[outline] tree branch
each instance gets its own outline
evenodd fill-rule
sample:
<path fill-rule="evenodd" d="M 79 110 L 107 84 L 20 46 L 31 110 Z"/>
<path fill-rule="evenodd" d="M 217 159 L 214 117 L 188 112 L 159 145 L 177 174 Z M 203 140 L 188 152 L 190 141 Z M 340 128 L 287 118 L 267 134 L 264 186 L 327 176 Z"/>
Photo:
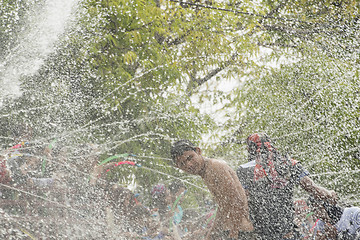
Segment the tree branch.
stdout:
<path fill-rule="evenodd" d="M 232 54 L 231 58 L 225 62 L 224 63 L 223 65 L 211 71 L 205 76 L 202 78 L 195 78 L 194 73 L 193 75 L 189 77 L 191 78 L 186 91 L 189 96 L 193 93 L 194 89 L 197 88 L 208 81 L 213 77 L 217 75 L 220 72 L 232 64 L 232 63 L 236 58 L 238 55 L 236 51 L 234 54 Z"/>

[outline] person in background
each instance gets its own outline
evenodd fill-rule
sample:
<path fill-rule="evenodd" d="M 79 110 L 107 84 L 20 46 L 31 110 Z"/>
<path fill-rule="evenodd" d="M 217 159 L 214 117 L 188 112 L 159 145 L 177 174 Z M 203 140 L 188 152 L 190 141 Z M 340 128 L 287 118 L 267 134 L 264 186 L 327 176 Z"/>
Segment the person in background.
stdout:
<path fill-rule="evenodd" d="M 300 235 L 300 239 L 310 239 L 313 235 L 313 231 L 315 224 L 316 220 L 314 216 L 314 212 L 312 212 L 305 199 L 298 199 L 294 201 L 294 207 L 295 213 L 294 218 L 294 222 L 298 230 Z"/>
<path fill-rule="evenodd" d="M 168 238 L 173 239 L 181 239 L 176 229 L 172 228 L 173 220 L 173 214 L 171 210 L 172 198 L 170 191 L 165 184 L 159 183 L 152 188 L 151 193 L 151 215 L 154 220 L 159 223 L 159 227 L 160 231 L 157 239 L 164 239 Z"/>
<path fill-rule="evenodd" d="M 112 184 L 105 188 L 106 208 L 105 207 L 108 236 L 111 238 L 119 235 L 119 234 L 127 239 L 152 239 L 158 235 L 159 224 L 154 221 L 153 220 L 150 215 L 150 211 L 140 202 L 136 198 L 135 194 L 129 189 L 116 184 Z"/>
<path fill-rule="evenodd" d="M 299 185 L 310 194 L 316 198 L 336 202 L 336 195 L 334 191 L 330 191 L 317 185 L 308 177 L 309 173 L 303 168 L 299 162 L 286 156 L 281 155 L 279 151 L 274 147 L 269 137 L 264 133 L 253 133 L 246 139 L 248 154 L 248 163 L 242 165 L 238 168 L 237 173 L 239 179 L 246 191 L 249 198 L 250 215 L 255 227 L 255 232 L 265 240 L 295 239 L 299 238 L 294 222 L 294 186 Z"/>
<path fill-rule="evenodd" d="M 160 183 L 152 187 L 151 194 L 151 210 L 153 218 L 159 221 L 164 222 L 166 221 L 167 217 L 167 213 L 169 212 L 169 208 L 168 207 L 171 200 L 170 199 L 170 194 L 165 184 Z"/>
<path fill-rule="evenodd" d="M 181 201 L 187 191 L 185 186 L 182 181 L 178 180 L 174 180 L 174 181 L 170 183 L 169 188 L 168 186 L 170 193 L 170 199 L 168 207 L 170 211 L 169 215 L 170 221 L 169 223 L 170 227 L 170 231 L 174 231 L 175 233 L 181 237 L 183 237 L 186 232 L 187 232 L 187 228 L 186 227 L 182 228 L 179 224 L 183 222 L 182 221 L 184 213 L 183 209 L 181 206 Z"/>
<path fill-rule="evenodd" d="M 314 230 L 314 239 L 319 240 L 331 239 L 340 240 L 356 240 L 360 239 L 360 208 L 352 206 L 353 207 L 342 207 L 337 204 L 331 204 L 327 201 L 316 199 L 310 196 L 308 200 L 308 203 L 318 219 Z"/>
<path fill-rule="evenodd" d="M 25 124 L 19 124 L 12 127 L 13 142 L 12 146 L 6 151 L 6 162 L 9 172 L 10 170 L 12 182 L 11 183 L 13 187 L 21 186 L 25 185 L 29 180 L 33 172 L 37 171 L 36 166 L 38 166 L 39 159 L 35 156 L 34 151 L 34 146 L 30 143 L 32 138 L 32 129 Z"/>
<path fill-rule="evenodd" d="M 43 187 L 48 187 L 53 185 L 54 181 L 52 174 L 53 174 L 55 167 L 52 161 L 52 151 L 54 140 L 51 142 L 44 145 L 38 142 L 33 142 L 33 129 L 29 126 L 25 124 L 18 124 L 12 128 L 14 142 L 12 143 L 15 144 L 6 151 L 7 163 L 11 173 L 12 183 L 13 187 L 29 185 L 42 188 Z"/>
<path fill-rule="evenodd" d="M 92 201 L 95 205 L 104 215 L 107 227 L 107 234 L 110 236 L 115 236 L 117 232 L 126 233 L 129 237 L 133 234 L 135 234 L 129 219 L 132 210 L 136 205 L 136 200 L 133 193 L 128 189 L 118 185 L 117 182 L 118 178 L 109 178 L 108 174 L 115 170 L 116 166 L 114 162 L 106 163 L 108 164 L 99 165 L 96 155 L 92 155 L 91 166 L 93 170 L 87 170 L 90 172 L 89 177 L 89 189 L 92 193 Z"/>
<path fill-rule="evenodd" d="M 4 184 L 8 184 L 11 180 L 10 173 L 8 169 L 7 170 L 6 159 L 3 155 L 0 155 L 0 183 Z M 1 194 L 0 192 L 0 196 L 1 198 Z"/>
<path fill-rule="evenodd" d="M 223 161 L 207 158 L 204 157 L 200 148 L 196 146 L 188 140 L 181 140 L 175 143 L 174 143 L 171 149 L 171 155 L 175 166 L 184 171 L 190 174 L 199 175 L 204 181 L 212 195 L 218 207 L 217 213 L 214 222 L 213 226 L 207 235 L 206 239 L 212 239 L 216 240 L 223 239 L 252 239 L 253 225 L 249 218 L 248 205 L 247 198 L 239 180 L 236 175 L 235 171 L 231 168 Z"/>
<path fill-rule="evenodd" d="M 187 229 L 188 230 L 183 238 L 184 239 L 190 239 L 188 240 L 197 239 L 203 239 L 207 236 L 206 235 L 211 229 L 214 223 L 214 220 L 216 216 L 217 209 L 216 205 L 210 200 L 206 199 L 204 201 L 205 206 L 200 210 L 198 209 L 186 209 L 184 212 L 184 216 L 183 218 L 184 224 Z M 192 211 L 190 216 L 189 216 L 188 210 Z"/>
<path fill-rule="evenodd" d="M 1 185 L 3 184 L 5 185 L 10 183 L 11 181 L 10 173 L 7 168 L 6 163 L 6 158 L 2 155 L 0 155 L 0 190 L 0 198 L 2 198 L 4 194 L 3 195 L 4 190 L 6 191 L 7 189 L 3 186 Z"/>

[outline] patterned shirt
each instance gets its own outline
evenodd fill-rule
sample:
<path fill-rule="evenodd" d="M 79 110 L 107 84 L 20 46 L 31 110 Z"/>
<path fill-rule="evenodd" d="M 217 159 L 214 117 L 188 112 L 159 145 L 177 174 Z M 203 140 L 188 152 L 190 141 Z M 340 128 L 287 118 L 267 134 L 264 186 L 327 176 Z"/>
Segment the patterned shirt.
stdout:
<path fill-rule="evenodd" d="M 237 171 L 238 177 L 243 186 L 249 193 L 249 207 L 251 220 L 253 221 L 256 233 L 260 236 L 267 240 L 276 239 L 282 239 L 282 237 L 288 233 L 293 231 L 294 227 L 294 214 L 293 193 L 295 185 L 298 185 L 300 181 L 303 177 L 308 175 L 308 171 L 304 170 L 300 163 L 292 160 L 292 164 L 287 166 L 289 175 L 286 178 L 286 182 L 282 181 L 277 184 L 275 184 L 266 177 L 258 178 L 258 167 L 255 160 L 240 166 Z"/>

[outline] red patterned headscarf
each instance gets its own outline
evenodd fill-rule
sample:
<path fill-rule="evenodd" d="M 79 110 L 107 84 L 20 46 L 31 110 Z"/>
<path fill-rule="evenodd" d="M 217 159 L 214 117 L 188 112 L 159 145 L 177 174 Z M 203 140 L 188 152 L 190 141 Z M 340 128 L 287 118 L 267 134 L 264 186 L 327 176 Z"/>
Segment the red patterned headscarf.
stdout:
<path fill-rule="evenodd" d="M 249 136 L 246 141 L 248 146 L 249 156 L 249 161 L 255 160 L 256 165 L 254 171 L 254 181 L 266 179 L 270 181 L 273 188 L 281 188 L 287 185 L 289 177 L 289 167 L 291 166 L 291 162 L 289 158 L 281 156 L 278 152 L 276 148 L 272 144 L 270 138 L 264 133 L 254 133 Z"/>

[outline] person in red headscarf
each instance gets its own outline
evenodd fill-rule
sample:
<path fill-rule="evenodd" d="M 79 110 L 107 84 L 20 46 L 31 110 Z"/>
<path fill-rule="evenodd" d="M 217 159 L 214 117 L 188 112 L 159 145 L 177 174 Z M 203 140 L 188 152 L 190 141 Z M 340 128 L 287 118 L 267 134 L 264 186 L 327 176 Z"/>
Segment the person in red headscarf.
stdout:
<path fill-rule="evenodd" d="M 305 190 L 316 198 L 321 199 L 326 199 L 332 202 L 336 202 L 336 195 L 334 191 L 330 191 L 317 185 L 308 177 L 309 173 L 303 168 L 299 162 L 286 156 L 280 154 L 278 150 L 274 147 L 269 137 L 264 133 L 253 133 L 246 140 L 248 152 L 248 163 L 242 165 L 238 168 L 237 173 L 239 179 L 247 193 L 249 200 L 249 204 L 250 216 L 254 224 L 256 233 L 264 239 L 268 240 L 291 239 L 299 239 L 294 222 L 294 214 L 293 195 L 295 186 L 299 185 Z"/>

